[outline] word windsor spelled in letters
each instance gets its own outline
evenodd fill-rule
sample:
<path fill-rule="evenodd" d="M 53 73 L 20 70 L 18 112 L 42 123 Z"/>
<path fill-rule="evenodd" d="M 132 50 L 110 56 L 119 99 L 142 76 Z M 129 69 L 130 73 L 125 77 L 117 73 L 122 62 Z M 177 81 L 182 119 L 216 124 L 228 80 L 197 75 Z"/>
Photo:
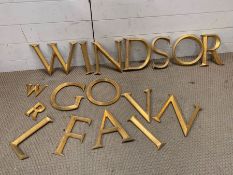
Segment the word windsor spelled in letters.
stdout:
<path fill-rule="evenodd" d="M 157 54 L 165 58 L 164 64 L 157 64 L 153 61 L 153 68 L 160 69 L 165 68 L 169 65 L 170 59 L 168 53 L 162 50 L 157 48 L 158 41 L 163 40 L 170 44 L 170 37 L 158 37 L 153 40 L 151 46 L 142 38 L 125 38 L 125 52 L 124 69 L 121 62 L 123 62 L 122 57 L 122 40 L 115 40 L 118 58 L 116 59 L 110 55 L 98 41 L 93 41 L 93 47 L 95 58 L 95 63 L 96 67 L 95 70 L 95 74 L 100 74 L 100 60 L 99 53 L 103 54 L 105 58 L 111 62 L 115 68 L 118 72 L 127 71 L 139 70 L 145 68 L 149 63 L 151 59 L 153 53 Z M 217 50 L 220 46 L 221 42 L 218 35 L 208 34 L 202 35 L 200 39 L 197 35 L 187 34 L 189 35 L 184 35 L 177 39 L 172 48 L 172 55 L 171 60 L 176 64 L 184 66 L 188 66 L 193 65 L 201 61 L 201 66 L 208 66 L 207 59 L 207 54 L 210 53 L 214 62 L 219 65 L 224 65 L 218 54 Z M 45 68 L 49 75 L 52 75 L 54 67 L 53 68 L 55 59 L 56 57 L 67 75 L 70 71 L 72 61 L 77 42 L 70 42 L 70 48 L 69 55 L 66 62 L 59 50 L 56 43 L 50 43 L 49 45 L 52 49 L 51 63 L 49 64 L 38 44 L 31 44 L 31 46 L 35 51 Z M 184 39 L 189 39 L 194 41 L 200 46 L 200 50 L 196 58 L 186 61 L 182 59 L 177 57 L 176 52 L 177 47 Z M 146 52 L 146 57 L 141 59 L 145 61 L 138 66 L 131 66 L 130 64 L 131 46 L 132 42 L 137 42 L 141 43 L 145 46 Z M 79 43 L 81 47 L 83 57 L 86 69 L 86 73 L 89 74 L 93 73 L 92 67 L 90 63 L 90 58 L 88 52 L 87 46 L 87 42 L 83 42 Z M 214 45 L 210 48 L 208 48 L 208 41 L 210 38 L 214 40 Z"/>

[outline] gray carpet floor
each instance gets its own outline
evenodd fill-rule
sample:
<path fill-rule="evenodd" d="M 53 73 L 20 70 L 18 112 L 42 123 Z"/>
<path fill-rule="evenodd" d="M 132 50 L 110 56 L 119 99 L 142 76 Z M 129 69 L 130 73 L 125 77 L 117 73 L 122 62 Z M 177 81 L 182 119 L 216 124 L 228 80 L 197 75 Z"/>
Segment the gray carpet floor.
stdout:
<path fill-rule="evenodd" d="M 5 73 L 0 73 L 0 174 L 69 174 L 88 175 L 96 174 L 100 175 L 147 174 L 233 174 L 233 58 L 233 54 L 228 53 L 220 55 L 226 65 L 220 66 L 210 62 L 209 67 L 201 67 L 197 65 L 189 67 L 184 67 L 170 64 L 168 68 L 161 70 L 154 70 L 150 67 L 140 71 L 119 73 L 111 69 L 101 67 L 102 75 L 85 75 L 84 67 L 74 67 L 69 75 L 65 75 L 61 70 L 56 70 L 52 76 L 48 76 L 43 70 L 28 71 Z M 199 104 L 203 109 L 199 114 L 188 136 L 184 137 L 173 109 L 171 105 L 166 111 L 160 124 L 153 120 L 150 124 L 146 122 L 127 100 L 122 97 L 114 105 L 102 107 L 92 104 L 85 98 L 77 110 L 66 112 L 54 110 L 50 104 L 50 95 L 55 87 L 64 82 L 81 82 L 86 84 L 101 77 L 111 78 L 120 84 L 123 92 L 132 92 L 132 96 L 145 108 L 146 97 L 143 91 L 147 88 L 152 88 L 152 115 L 157 114 L 168 97 L 168 93 L 176 96 L 187 121 L 194 109 L 193 104 Z M 94 150 L 90 149 L 94 146 L 103 113 L 105 109 L 109 110 L 121 123 L 135 141 L 127 143 L 121 143 L 121 137 L 116 133 L 108 134 L 103 137 L 104 148 Z M 76 123 L 73 132 L 86 133 L 86 137 L 82 145 L 79 140 L 69 139 L 64 150 L 64 156 L 53 155 L 68 123 L 71 115 L 75 115 L 92 118 L 93 122 L 90 127 L 83 123 Z M 20 146 L 29 157 L 25 160 L 19 160 L 13 151 L 8 144 L 46 116 L 50 116 L 54 122 L 47 125 L 24 142 Z M 133 125 L 127 121 L 132 115 L 136 115 L 145 126 L 158 138 L 166 144 L 159 152 L 152 143 Z M 80 89 L 70 87 L 62 90 L 57 97 L 61 104 L 73 104 L 75 94 L 86 96 Z M 97 99 L 111 99 L 115 90 L 108 84 L 98 84 L 93 91 Z M 36 98 L 32 95 L 27 98 L 25 86 L 29 83 L 48 84 L 47 88 Z M 39 101 L 46 105 L 46 110 L 38 116 L 36 122 L 23 114 Z"/>

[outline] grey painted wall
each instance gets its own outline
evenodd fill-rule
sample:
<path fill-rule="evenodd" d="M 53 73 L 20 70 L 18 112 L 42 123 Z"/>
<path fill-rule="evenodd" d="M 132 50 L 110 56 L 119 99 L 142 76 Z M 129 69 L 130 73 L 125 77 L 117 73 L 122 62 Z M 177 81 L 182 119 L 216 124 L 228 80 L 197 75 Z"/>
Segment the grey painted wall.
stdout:
<path fill-rule="evenodd" d="M 127 37 L 136 36 L 144 38 L 150 43 L 155 36 L 170 36 L 173 42 L 182 34 L 189 33 L 197 34 L 208 33 L 218 33 L 223 41 L 219 52 L 233 52 L 233 0 L 188 0 L 190 1 L 182 0 L 113 0 L 91 0 L 92 8 L 94 33 L 97 40 L 101 42 L 104 47 L 109 50 L 112 54 L 116 54 L 114 47 L 114 40 L 122 36 Z M 32 49 L 29 45 L 31 43 L 39 43 L 46 57 L 50 59 L 51 49 L 46 45 L 50 42 L 57 42 L 60 49 L 64 56 L 68 56 L 68 42 L 75 40 L 79 41 L 84 40 L 88 41 L 89 52 L 93 64 L 94 62 L 93 51 L 91 45 L 93 38 L 91 20 L 90 5 L 88 0 L 1 0 L 0 5 L 0 72 L 43 68 L 43 66 Z M 82 59 L 80 47 L 77 47 L 74 58 L 73 65 L 83 65 L 84 63 Z M 181 55 L 188 55 L 195 52 L 195 48 L 192 44 L 186 45 L 179 51 Z M 143 58 L 143 51 L 139 47 L 134 52 L 133 59 L 137 60 Z"/>

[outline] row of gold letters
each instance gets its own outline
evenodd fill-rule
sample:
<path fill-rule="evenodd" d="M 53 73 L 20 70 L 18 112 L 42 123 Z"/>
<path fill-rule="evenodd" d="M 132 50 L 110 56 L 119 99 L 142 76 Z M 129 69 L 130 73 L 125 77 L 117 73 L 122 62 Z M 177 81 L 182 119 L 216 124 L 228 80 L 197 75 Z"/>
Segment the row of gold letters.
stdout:
<path fill-rule="evenodd" d="M 106 106 L 110 105 L 114 103 L 120 98 L 120 94 L 138 111 L 145 120 L 149 123 L 151 122 L 151 118 L 158 122 L 159 122 L 163 114 L 170 104 L 172 105 L 184 135 L 187 136 L 198 114 L 201 109 L 198 105 L 195 105 L 195 108 L 188 122 L 186 122 L 183 116 L 177 100 L 174 95 L 170 95 L 158 114 L 152 117 L 151 114 L 151 89 L 147 89 L 144 91 L 146 94 L 146 109 L 144 110 L 133 97 L 131 93 L 125 93 L 121 94 L 121 89 L 119 84 L 113 80 L 106 78 L 93 80 L 87 87 L 87 98 L 94 104 L 100 106 Z M 101 148 L 103 147 L 102 140 L 102 135 L 114 132 L 118 132 L 122 139 L 122 143 L 128 142 L 134 140 L 123 127 L 120 123 L 111 112 L 105 109 L 102 119 L 101 125 L 98 132 L 96 142 L 93 149 Z M 90 118 L 77 116 L 72 116 L 59 143 L 55 151 L 55 155 L 62 155 L 63 151 L 68 139 L 72 138 L 80 140 L 82 144 L 85 137 L 85 133 L 82 134 L 72 133 L 72 130 L 76 122 L 83 122 L 91 125 L 92 120 Z M 43 127 L 53 121 L 47 116 L 30 129 L 13 141 L 10 144 L 14 152 L 15 152 L 19 159 L 24 159 L 29 157 L 19 148 L 19 144 Z M 75 86 L 80 88 L 84 91 L 86 86 L 82 83 L 70 82 L 68 83 L 63 83 L 56 87 L 52 93 L 50 98 L 52 107 L 58 110 L 64 111 L 77 109 L 81 101 L 84 97 L 82 96 L 77 96 L 74 104 L 69 106 L 62 106 L 56 103 L 56 96 L 59 91 L 63 88 L 71 86 Z M 104 83 L 102 82 L 109 83 L 114 87 L 116 91 L 115 95 L 111 101 L 98 101 L 94 99 L 92 92 L 92 87 L 99 83 Z M 158 150 L 165 144 L 155 137 L 139 120 L 135 115 L 132 115 L 128 121 L 134 125 L 154 144 Z M 37 115 L 45 110 L 46 107 L 40 102 L 39 102 L 25 113 L 27 116 L 31 116 L 33 120 L 37 120 Z M 27 96 L 29 96 L 34 92 L 37 97 L 48 85 L 43 86 L 36 84 L 37 85 L 27 84 Z M 106 128 L 105 125 L 107 118 L 113 126 Z"/>
<path fill-rule="evenodd" d="M 95 57 L 95 63 L 96 67 L 95 70 L 95 74 L 101 74 L 100 69 L 100 63 L 99 52 L 109 61 L 110 61 L 119 72 L 126 71 L 139 70 L 144 68 L 148 65 L 150 61 L 152 56 L 152 52 L 159 55 L 163 56 L 165 60 L 163 64 L 157 64 L 153 61 L 153 68 L 161 69 L 165 68 L 169 65 L 170 59 L 168 53 L 162 50 L 157 48 L 158 40 L 164 40 L 170 44 L 170 37 L 158 37 L 153 40 L 151 46 L 142 38 L 125 38 L 125 52 L 124 69 L 122 66 L 122 40 L 115 41 L 118 55 L 117 59 L 110 55 L 98 41 L 93 41 L 93 46 Z M 177 39 L 173 46 L 172 50 L 172 54 L 171 61 L 179 65 L 188 66 L 193 65 L 197 63 L 201 60 L 201 66 L 208 66 L 207 60 L 207 56 L 208 52 L 211 55 L 214 62 L 219 65 L 222 65 L 223 63 L 218 54 L 217 50 L 220 46 L 221 42 L 218 35 L 211 34 L 207 34 L 201 35 L 201 40 L 198 36 L 191 34 L 186 34 Z M 67 75 L 70 72 L 71 64 L 73 57 L 73 55 L 77 42 L 70 42 L 70 48 L 69 55 L 66 63 L 63 57 L 58 48 L 56 43 L 51 43 L 49 44 L 52 49 L 52 53 L 50 65 L 42 52 L 38 44 L 30 44 L 35 51 L 45 68 L 49 75 L 52 75 L 54 69 L 53 66 L 56 57 Z M 185 39 L 190 39 L 197 43 L 201 47 L 200 51 L 196 58 L 190 61 L 185 61 L 177 57 L 176 50 L 177 46 Z M 142 43 L 145 47 L 147 52 L 146 58 L 141 59 L 145 61 L 140 65 L 135 67 L 130 65 L 131 43 L 133 42 L 138 42 Z M 92 67 L 90 63 L 90 60 L 87 48 L 87 42 L 81 42 L 80 45 L 86 69 L 86 73 L 89 74 L 93 73 Z M 208 41 L 211 37 L 214 41 L 214 45 L 212 48 L 208 48 Z"/>

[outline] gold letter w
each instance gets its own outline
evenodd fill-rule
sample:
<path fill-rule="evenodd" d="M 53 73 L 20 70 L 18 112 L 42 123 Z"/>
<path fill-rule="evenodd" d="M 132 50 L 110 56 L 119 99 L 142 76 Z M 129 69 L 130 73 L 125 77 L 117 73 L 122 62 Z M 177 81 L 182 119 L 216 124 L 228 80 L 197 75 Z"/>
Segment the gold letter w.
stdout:
<path fill-rule="evenodd" d="M 197 105 L 195 105 L 195 109 L 192 114 L 187 124 L 185 120 L 183 117 L 181 110 L 177 101 L 175 97 L 176 96 L 171 95 L 168 100 L 167 100 L 162 108 L 158 114 L 154 117 L 152 118 L 154 119 L 158 122 L 160 122 L 160 119 L 165 111 L 169 105 L 171 103 L 174 109 L 178 119 L 180 125 L 184 134 L 184 136 L 187 136 L 192 126 L 195 119 L 196 119 L 198 112 L 202 109 Z"/>
<path fill-rule="evenodd" d="M 57 47 L 57 43 L 50 43 L 49 45 L 52 49 L 53 50 L 51 58 L 51 62 L 50 65 L 44 56 L 44 55 L 41 51 L 39 45 L 40 44 L 31 44 L 31 47 L 34 49 L 42 63 L 47 71 L 49 75 L 52 75 L 54 67 L 54 62 L 56 57 L 60 63 L 61 64 L 63 68 L 65 73 L 68 74 L 70 70 L 70 66 L 71 64 L 72 58 L 77 42 L 70 42 L 70 50 L 69 55 L 67 59 L 67 63 L 65 62 L 63 57 Z"/>

